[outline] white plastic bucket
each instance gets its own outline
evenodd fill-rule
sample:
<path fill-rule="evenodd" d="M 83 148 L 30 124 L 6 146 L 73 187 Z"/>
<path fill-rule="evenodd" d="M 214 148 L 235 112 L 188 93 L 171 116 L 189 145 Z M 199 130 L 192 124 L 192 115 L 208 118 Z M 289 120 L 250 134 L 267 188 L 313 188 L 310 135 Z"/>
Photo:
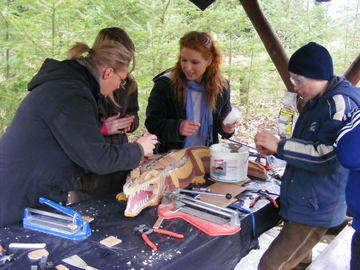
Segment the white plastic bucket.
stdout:
<path fill-rule="evenodd" d="M 248 162 L 249 152 L 247 147 L 235 144 L 230 143 L 228 144 L 215 144 L 210 147 L 210 152 L 211 156 L 210 161 L 210 175 L 213 180 L 224 182 L 239 182 L 245 180 L 247 177 Z"/>

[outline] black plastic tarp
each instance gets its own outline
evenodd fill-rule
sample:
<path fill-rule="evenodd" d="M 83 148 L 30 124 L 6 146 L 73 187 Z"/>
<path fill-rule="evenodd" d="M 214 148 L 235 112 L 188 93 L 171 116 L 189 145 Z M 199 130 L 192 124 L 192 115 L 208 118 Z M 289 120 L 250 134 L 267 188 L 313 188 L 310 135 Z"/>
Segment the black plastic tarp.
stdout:
<path fill-rule="evenodd" d="M 183 268 L 190 269 L 227 269 L 232 270 L 240 260 L 251 250 L 258 246 L 258 239 L 253 237 L 252 220 L 250 215 L 242 215 L 241 226 L 241 231 L 235 235 L 215 237 L 209 236 L 181 219 L 164 220 L 162 224 L 165 229 L 186 235 L 184 239 L 177 239 L 159 234 L 153 233 L 148 237 L 158 246 L 158 252 L 153 252 L 144 242 L 140 236 L 134 234 L 133 230 L 136 225 L 143 224 L 153 225 L 157 218 L 157 207 L 145 209 L 139 216 L 132 218 L 124 217 L 125 203 L 116 202 L 114 195 L 108 195 L 101 198 L 85 201 L 70 207 L 83 215 L 95 217 L 95 221 L 91 222 L 92 234 L 88 239 L 77 241 L 69 240 L 22 228 L 21 224 L 8 227 L 0 228 L 0 242 L 6 249 L 10 243 L 47 243 L 46 248 L 49 252 L 48 262 L 51 262 L 55 266 L 61 263 L 65 265 L 70 269 L 79 269 L 68 265 L 60 260 L 76 254 L 80 257 L 89 265 L 101 269 L 179 269 Z M 276 209 L 266 200 L 261 200 L 254 206 L 254 212 L 256 219 L 256 236 L 274 226 L 279 220 Z M 31 263 L 27 256 L 29 250 L 11 250 L 7 252 L 14 253 L 14 260 L 8 263 L 0 269 L 30 269 Z M 252 181 L 247 185 L 251 188 L 264 188 L 275 192 L 279 191 L 279 184 L 275 181 Z M 118 244 L 115 248 L 108 248 L 100 244 L 99 241 L 111 235 L 121 239 L 122 243 Z M 240 194 L 238 205 L 247 207 L 256 194 L 247 193 Z"/>

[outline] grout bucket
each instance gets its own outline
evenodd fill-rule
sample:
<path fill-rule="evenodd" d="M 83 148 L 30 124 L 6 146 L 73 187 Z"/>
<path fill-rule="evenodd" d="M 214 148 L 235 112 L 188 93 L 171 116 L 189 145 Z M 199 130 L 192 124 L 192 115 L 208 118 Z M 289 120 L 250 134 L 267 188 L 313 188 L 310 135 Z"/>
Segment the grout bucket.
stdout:
<path fill-rule="evenodd" d="M 248 162 L 249 152 L 247 147 L 236 144 L 230 143 L 221 143 L 210 146 L 210 175 L 213 180 L 224 182 L 239 182 L 244 180 L 247 178 Z"/>

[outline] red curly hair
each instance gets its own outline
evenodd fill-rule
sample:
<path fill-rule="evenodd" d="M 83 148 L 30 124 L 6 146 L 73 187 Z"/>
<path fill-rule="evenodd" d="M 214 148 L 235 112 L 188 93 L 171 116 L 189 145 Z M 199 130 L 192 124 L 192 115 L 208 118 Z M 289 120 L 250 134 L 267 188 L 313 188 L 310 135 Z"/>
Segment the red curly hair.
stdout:
<path fill-rule="evenodd" d="M 220 70 L 222 60 L 222 56 L 221 52 L 210 35 L 205 32 L 192 31 L 184 35 L 179 41 L 180 47 L 180 52 L 185 47 L 199 52 L 205 60 L 212 58 L 211 64 L 207 67 L 203 76 L 203 81 L 205 85 L 207 102 L 214 112 L 216 109 L 216 97 L 223 92 L 226 81 Z M 184 86 L 186 78 L 181 66 L 181 55 L 179 55 L 177 63 L 172 69 L 172 83 L 174 87 L 176 95 L 179 101 L 181 101 L 184 106 L 185 102 L 185 95 Z"/>

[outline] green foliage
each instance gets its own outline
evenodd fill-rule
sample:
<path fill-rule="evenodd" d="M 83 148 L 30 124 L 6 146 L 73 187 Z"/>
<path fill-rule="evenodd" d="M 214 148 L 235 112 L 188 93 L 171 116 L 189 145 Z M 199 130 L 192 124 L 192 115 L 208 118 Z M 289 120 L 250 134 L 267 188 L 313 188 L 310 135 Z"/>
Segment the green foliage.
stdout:
<path fill-rule="evenodd" d="M 278 108 L 274 109 L 281 99 L 285 88 L 261 41 L 246 15 L 238 0 L 227 0 L 217 1 L 203 12 L 189 1 L 183 0 L 109 0 L 105 1 L 93 0 L 0 0 L 0 135 L 11 120 L 19 103 L 27 94 L 26 85 L 37 71 L 45 58 L 66 59 L 67 50 L 77 41 L 91 44 L 100 28 L 118 26 L 124 28 L 132 38 L 136 46 L 136 67 L 134 73 L 139 85 L 139 96 L 141 124 L 143 124 L 147 99 L 152 87 L 152 78 L 160 72 L 173 66 L 178 56 L 178 40 L 184 33 L 194 30 L 211 32 L 224 53 L 223 71 L 231 83 L 233 104 L 244 112 L 247 120 L 256 117 L 263 119 L 274 118 L 277 114 Z M 336 74 L 343 74 L 358 54 L 360 46 L 359 0 L 348 0 L 341 5 L 332 6 L 333 1 L 329 4 L 315 5 L 313 0 L 282 0 L 274 1 L 258 0 L 289 55 L 301 45 L 311 41 L 319 42 L 329 49 L 334 59 Z"/>

